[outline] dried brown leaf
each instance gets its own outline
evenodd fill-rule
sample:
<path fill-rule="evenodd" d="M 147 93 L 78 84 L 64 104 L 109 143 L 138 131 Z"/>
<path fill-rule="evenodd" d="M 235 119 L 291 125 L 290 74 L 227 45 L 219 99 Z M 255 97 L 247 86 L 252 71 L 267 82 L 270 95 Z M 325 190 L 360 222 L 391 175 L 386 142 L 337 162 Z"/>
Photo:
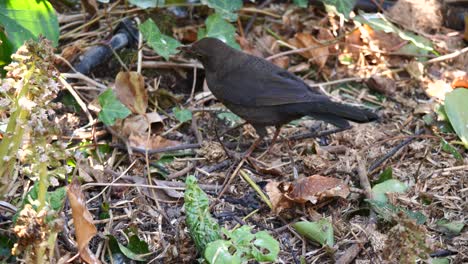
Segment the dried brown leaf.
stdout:
<path fill-rule="evenodd" d="M 119 72 L 117 75 L 114 90 L 116 95 L 118 99 L 134 113 L 141 114 L 145 114 L 148 104 L 148 98 L 147 91 L 145 88 L 144 80 L 143 76 L 136 72 Z"/>
<path fill-rule="evenodd" d="M 314 175 L 309 177 L 301 179 L 292 185 L 288 192 L 285 196 L 294 201 L 298 203 L 305 203 L 309 201 L 314 204 L 315 204 L 320 200 L 327 197 L 339 197 L 346 198 L 350 192 L 348 187 L 342 180 L 334 178 L 317 175 Z"/>
<path fill-rule="evenodd" d="M 75 232 L 76 240 L 78 247 L 78 251 L 80 256 L 85 262 L 90 263 L 101 263 L 92 252 L 88 248 L 89 241 L 97 234 L 97 230 L 93 222 L 93 218 L 86 206 L 86 201 L 81 189 L 81 185 L 75 176 L 67 189 L 67 194 L 70 204 L 72 211 L 73 220 L 75 228 Z"/>
<path fill-rule="evenodd" d="M 265 190 L 269 198 L 272 205 L 272 211 L 278 214 L 279 213 L 284 209 L 291 208 L 294 204 L 294 202 L 284 196 L 284 194 L 285 190 L 282 188 L 285 188 L 284 183 L 272 181 L 265 186 Z"/>
<path fill-rule="evenodd" d="M 133 134 L 132 133 L 129 137 L 129 145 L 132 147 L 146 149 L 156 149 L 168 147 L 175 146 L 180 144 L 180 142 L 166 139 L 158 135 L 154 136 L 154 135 L 150 136 L 149 140 L 148 141 L 147 135 Z"/>
<path fill-rule="evenodd" d="M 328 46 L 325 46 L 316 40 L 311 34 L 307 33 L 297 33 L 289 42 L 299 48 L 311 48 L 310 50 L 299 53 L 305 58 L 310 59 L 321 68 L 324 66 L 327 61 L 329 54 Z"/>

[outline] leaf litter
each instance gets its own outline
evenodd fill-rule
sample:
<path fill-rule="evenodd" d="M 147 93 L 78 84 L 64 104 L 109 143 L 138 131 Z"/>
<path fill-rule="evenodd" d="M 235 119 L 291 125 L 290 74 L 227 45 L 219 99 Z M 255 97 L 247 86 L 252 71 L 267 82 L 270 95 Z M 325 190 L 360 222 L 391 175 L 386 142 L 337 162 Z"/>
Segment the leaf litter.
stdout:
<path fill-rule="evenodd" d="M 143 48 L 143 61 L 160 60 L 160 68 L 144 70 L 134 83 L 130 77 L 126 84 L 139 90 L 125 95 L 130 102 L 121 101 L 133 112 L 141 115 L 124 118 L 124 125 L 115 127 L 117 133 L 91 143 L 108 145 L 115 148 L 107 154 L 90 146 L 90 151 L 77 154 L 86 165 L 76 164 L 87 172 L 86 180 L 109 185 L 109 190 L 96 199 L 105 187 L 91 185 L 83 190 L 84 200 L 94 199 L 82 205 L 95 217 L 87 222 L 97 227 L 88 234 L 109 232 L 122 245 L 127 245 L 129 228 L 136 228 L 139 239 L 148 244 L 151 254 L 149 259 L 166 263 L 189 262 L 198 256 L 184 220 L 185 214 L 181 192 L 186 187 L 182 180 L 189 175 L 196 174 L 201 188 L 209 195 L 209 211 L 220 225 L 231 228 L 240 222 L 253 226 L 256 232 L 266 230 L 281 242 L 279 257 L 284 263 L 293 263 L 302 255 L 306 262 L 332 263 L 334 258 L 347 254 L 358 236 L 370 236 L 369 242 L 361 246 L 366 249 L 355 256 L 356 263 L 371 262 L 403 256 L 406 261 L 416 255 L 425 258 L 428 254 L 442 250 L 457 252 L 451 259 L 457 264 L 467 260 L 468 245 L 465 232 L 446 237 L 446 231 L 439 228 L 441 219 L 453 223 L 466 222 L 467 156 L 464 148 L 454 144 L 462 156 L 462 162 L 442 148 L 440 136 L 450 143 L 457 142 L 456 134 L 438 131 L 438 127 L 426 127 L 419 112 L 415 113 L 417 106 L 432 104 L 459 75 L 452 73 L 465 69 L 443 63 L 422 64 L 421 78 L 399 74 L 391 69 L 402 68 L 414 59 L 398 50 L 406 42 L 392 33 L 385 33 L 363 25 L 356 30 L 352 24 L 346 24 L 341 28 L 348 33 L 343 39 L 338 39 L 335 29 L 340 26 L 336 17 L 327 17 L 330 30 L 323 34 L 323 10 L 310 6 L 309 24 L 305 19 L 307 11 L 282 4 L 270 4 L 264 10 L 279 15 L 281 19 L 260 14 L 250 33 L 237 40 L 241 48 L 250 53 L 267 57 L 297 48 L 306 48 L 332 41 L 329 46 L 277 57 L 271 60 L 284 68 L 296 67 L 297 74 L 315 82 L 357 77 L 357 82 L 338 84 L 333 89 L 328 85 L 323 86 L 325 91 L 338 100 L 380 109 L 381 121 L 374 123 L 355 126 L 350 130 L 324 137 L 294 141 L 283 140 L 275 145 L 272 152 L 242 166 L 256 183 L 270 182 L 263 188 L 276 208 L 271 212 L 244 178 L 232 176 L 237 163 L 226 156 L 219 140 L 228 148 L 240 152 L 248 146 L 255 134 L 248 125 L 233 130 L 231 125 L 216 118 L 222 107 L 211 99 L 185 103 L 193 88 L 196 95 L 203 93 L 203 75 L 197 70 L 196 78 L 192 68 L 195 64 L 179 55 L 167 55 L 171 50 L 163 50 L 162 58 L 147 48 Z M 429 220 L 423 225 L 418 225 L 399 211 L 390 217 L 395 225 L 383 224 L 379 229 L 365 229 L 370 221 L 369 208 L 363 202 L 363 190 L 356 171 L 357 164 L 364 161 L 368 168 L 400 143 L 411 136 L 415 139 L 393 154 L 374 170 L 367 173 L 372 183 L 385 168 L 392 167 L 394 179 L 409 187 L 404 193 L 382 193 L 394 206 L 421 213 Z M 333 228 L 334 254 L 315 244 L 306 242 L 289 228 L 300 220 L 317 221 L 327 218 Z M 64 43 L 82 47 L 99 43 L 109 29 L 103 24 L 83 37 L 65 38 Z M 126 138 L 132 148 L 153 149 L 181 147 L 179 151 L 153 155 L 137 154 L 129 155 L 117 135 Z M 84 80 L 72 84 L 88 104 L 102 89 Z M 193 34 L 194 28 L 183 21 L 165 28 L 161 22 L 159 35 L 170 36 L 167 32 L 178 31 L 182 36 Z M 92 241 L 88 235 L 79 248 L 89 248 L 92 254 L 108 254 L 102 248 L 104 241 L 101 235 Z M 311 127 L 292 124 L 284 127 L 281 133 L 282 138 L 310 131 Z M 93 80 L 105 84 L 120 82 L 116 75 L 103 72 Z M 73 118 L 80 118 L 81 122 L 70 122 L 70 133 L 87 123 L 81 113 L 72 113 Z M 96 219 L 96 212 L 102 210 L 102 203 L 110 204 L 110 218 Z M 119 4 L 109 14 L 109 20 L 117 21 L 120 13 L 130 11 Z M 215 35 L 213 21 L 221 17 L 210 17 L 205 34 Z M 376 75 L 374 87 L 364 85 L 361 80 Z M 331 127 L 319 122 L 310 122 L 321 130 Z M 196 152 L 184 146 L 189 144 L 201 144 Z M 165 178 L 190 167 L 188 171 L 174 178 Z M 118 71 L 120 66 L 114 61 L 106 66 Z M 65 224 L 73 231 L 79 228 L 74 222 Z M 186 72 L 178 67 L 184 63 L 190 65 Z M 414 133 L 425 126 L 425 133 L 419 136 Z M 203 142 L 197 142 L 196 135 L 200 131 Z M 148 125 L 143 115 L 150 117 L 152 125 Z M 105 126 L 95 126 L 96 130 L 106 130 Z M 417 247 L 423 241 L 430 247 Z M 148 173 L 156 180 L 147 181 Z M 125 62 L 131 65 L 136 61 L 131 59 Z M 446 54 L 450 51 L 435 47 Z M 430 86 L 436 93 L 426 91 Z M 225 185 L 227 191 L 219 195 Z M 364 154 L 366 161 L 358 160 Z M 412 245 L 404 251 L 404 245 Z"/>

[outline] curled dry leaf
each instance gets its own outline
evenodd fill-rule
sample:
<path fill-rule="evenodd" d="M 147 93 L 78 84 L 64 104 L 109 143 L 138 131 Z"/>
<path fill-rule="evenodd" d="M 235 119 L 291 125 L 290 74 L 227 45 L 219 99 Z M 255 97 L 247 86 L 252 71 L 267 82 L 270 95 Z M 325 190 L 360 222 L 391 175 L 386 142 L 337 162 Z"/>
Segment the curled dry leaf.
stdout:
<path fill-rule="evenodd" d="M 296 203 L 305 204 L 303 203 L 310 202 L 314 204 L 323 199 L 329 197 L 339 197 L 346 198 L 350 193 L 349 188 L 342 180 L 334 178 L 317 175 L 314 175 L 309 177 L 300 179 L 295 182 L 269 182 L 266 186 L 266 191 L 272 203 L 274 212 L 279 213 L 284 209 L 291 208 Z"/>
<path fill-rule="evenodd" d="M 147 134 L 151 126 L 151 133 L 155 133 L 160 130 L 164 127 L 163 118 L 156 112 L 152 112 L 145 115 L 137 115 L 130 117 L 126 118 L 123 122 L 123 127 L 122 125 L 121 131 L 123 135 L 128 137 L 132 134 L 147 135 Z"/>
<path fill-rule="evenodd" d="M 144 114 L 146 111 L 148 103 L 148 97 L 147 92 L 145 88 L 143 76 L 136 72 L 119 72 L 116 78 L 114 90 L 117 97 L 120 101 L 134 113 L 140 114 Z"/>
<path fill-rule="evenodd" d="M 310 48 L 312 49 L 299 53 L 304 57 L 311 60 L 321 68 L 324 66 L 327 61 L 329 55 L 329 51 L 328 47 L 320 43 L 311 35 L 307 33 L 297 33 L 293 38 L 289 40 L 289 42 L 299 48 Z"/>
<path fill-rule="evenodd" d="M 81 185 L 75 176 L 67 189 L 67 194 L 70 204 L 72 210 L 73 222 L 75 226 L 75 231 L 76 241 L 78 245 L 78 251 L 81 259 L 88 263 L 101 263 L 95 255 L 89 250 L 88 246 L 89 242 L 98 231 L 93 223 L 93 218 L 86 206 L 86 201 L 81 189 Z"/>
<path fill-rule="evenodd" d="M 155 135 L 151 135 L 148 141 L 147 135 L 137 134 L 131 134 L 129 137 L 129 143 L 131 147 L 146 149 L 156 149 L 170 147 L 175 146 L 180 144 L 180 142 L 166 139 L 158 135 L 154 136 Z"/>

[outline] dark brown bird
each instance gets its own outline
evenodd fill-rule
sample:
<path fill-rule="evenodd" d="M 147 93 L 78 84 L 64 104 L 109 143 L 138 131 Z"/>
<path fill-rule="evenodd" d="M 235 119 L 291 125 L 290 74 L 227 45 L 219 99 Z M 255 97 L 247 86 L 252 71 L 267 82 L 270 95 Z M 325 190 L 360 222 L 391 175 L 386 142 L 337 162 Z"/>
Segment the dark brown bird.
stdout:
<path fill-rule="evenodd" d="M 276 126 L 276 131 L 272 141 L 272 145 L 278 136 L 281 126 L 293 120 L 308 116 L 330 123 L 340 128 L 350 127 L 348 120 L 359 123 L 371 122 L 379 118 L 376 114 L 369 111 L 348 105 L 331 101 L 329 97 L 318 90 L 310 87 L 293 74 L 277 66 L 262 58 L 253 56 L 232 48 L 216 38 L 204 38 L 183 49 L 200 60 L 204 67 L 207 84 L 213 95 L 234 113 L 241 117 L 254 127 L 259 137 L 248 150 L 246 155 L 250 155 L 257 145 L 267 134 L 266 126 Z"/>

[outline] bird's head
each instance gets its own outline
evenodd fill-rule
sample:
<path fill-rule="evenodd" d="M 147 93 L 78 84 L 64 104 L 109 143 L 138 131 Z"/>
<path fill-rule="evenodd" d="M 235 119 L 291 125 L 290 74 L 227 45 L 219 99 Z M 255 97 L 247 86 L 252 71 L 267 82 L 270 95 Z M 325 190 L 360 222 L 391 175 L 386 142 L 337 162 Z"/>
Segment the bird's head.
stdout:
<path fill-rule="evenodd" d="M 201 61 L 205 68 L 210 68 L 214 69 L 218 66 L 222 64 L 224 60 L 228 57 L 232 49 L 222 41 L 216 38 L 207 37 L 200 40 L 190 45 L 185 46 L 178 48 L 186 52 L 190 56 L 195 58 Z"/>

